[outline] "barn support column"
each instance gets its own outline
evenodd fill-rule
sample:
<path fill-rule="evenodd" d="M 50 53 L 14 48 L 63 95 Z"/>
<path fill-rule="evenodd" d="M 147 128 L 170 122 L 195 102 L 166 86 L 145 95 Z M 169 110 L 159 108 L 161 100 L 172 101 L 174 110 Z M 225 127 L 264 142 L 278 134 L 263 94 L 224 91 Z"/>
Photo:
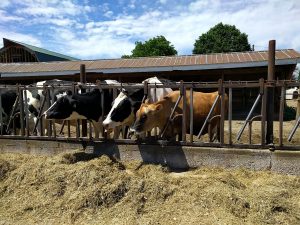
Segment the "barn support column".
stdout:
<path fill-rule="evenodd" d="M 85 64 L 81 64 L 80 67 L 80 82 L 84 84 L 86 83 L 86 69 Z M 82 137 L 87 137 L 87 120 L 82 120 Z M 82 90 L 81 88 L 81 93 L 85 93 L 86 91 L 84 87 Z"/>
<path fill-rule="evenodd" d="M 267 115 L 267 125 L 266 140 L 266 144 L 273 145 L 274 145 L 273 125 L 274 115 L 274 87 L 271 85 L 274 83 L 275 77 L 275 51 L 276 41 L 274 40 L 270 40 L 269 42 L 268 55 L 268 85 L 270 85 L 267 89 Z"/>

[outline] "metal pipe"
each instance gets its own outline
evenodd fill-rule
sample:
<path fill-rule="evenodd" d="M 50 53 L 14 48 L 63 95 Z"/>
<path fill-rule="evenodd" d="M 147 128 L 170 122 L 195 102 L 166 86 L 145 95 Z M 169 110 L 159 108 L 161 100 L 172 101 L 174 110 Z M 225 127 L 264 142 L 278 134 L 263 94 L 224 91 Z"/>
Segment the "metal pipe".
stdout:
<path fill-rule="evenodd" d="M 24 104 L 25 117 L 26 125 L 25 123 L 26 129 L 26 134 L 27 138 L 29 135 L 29 120 L 28 116 L 29 112 L 28 108 L 27 95 L 26 86 L 24 90 L 23 94 L 24 92 L 24 96 L 25 102 L 24 100 L 25 106 Z"/>
<path fill-rule="evenodd" d="M 282 146 L 283 144 L 283 119 L 285 98 L 285 86 L 283 82 L 281 89 L 280 107 L 279 114 L 279 145 Z"/>
<path fill-rule="evenodd" d="M 268 104 L 267 111 L 267 124 L 266 143 L 269 144 L 273 144 L 274 142 L 273 126 L 274 116 L 274 87 L 268 87 L 267 96 L 267 106 Z M 276 41 L 274 40 L 270 40 L 269 42 L 268 55 L 268 82 L 270 83 L 274 81 L 275 79 L 275 49 Z"/>
<path fill-rule="evenodd" d="M 191 86 L 190 91 L 190 141 L 192 144 L 193 140 L 193 106 L 194 108 L 193 99 L 193 89 Z"/>
<path fill-rule="evenodd" d="M 249 121 L 249 120 L 252 115 L 252 114 L 256 107 L 261 97 L 261 94 L 259 94 L 256 99 L 255 102 L 252 107 L 242 127 L 238 133 L 237 137 L 237 141 L 239 141 L 242 134 L 246 126 Z"/>
<path fill-rule="evenodd" d="M 267 102 L 266 99 L 267 97 L 266 92 L 266 88 L 264 83 L 264 79 L 262 77 L 260 80 L 259 78 L 260 88 L 260 94 L 262 95 L 262 99 L 261 116 L 262 114 L 261 123 L 261 146 L 265 146 L 266 140 L 266 129 L 265 131 L 266 123 L 266 107 Z"/>
<path fill-rule="evenodd" d="M 289 143 L 292 139 L 296 131 L 300 124 L 300 116 L 299 116 L 296 123 L 291 132 L 288 138 Z"/>
<path fill-rule="evenodd" d="M 179 103 L 182 97 L 180 94 L 174 106 L 174 108 L 173 108 L 169 117 L 166 124 L 165 125 L 162 131 L 161 132 L 160 137 L 163 137 L 164 134 L 171 121 L 171 117 L 172 118 Z"/>
<path fill-rule="evenodd" d="M 186 103 L 186 91 L 182 80 L 180 83 L 180 93 L 182 96 L 183 100 L 182 104 L 183 103 L 182 121 L 182 141 L 185 142 L 186 140 L 186 112 L 187 108 Z"/>
<path fill-rule="evenodd" d="M 229 99 L 228 114 L 228 126 L 229 128 L 228 127 L 229 131 L 229 145 L 232 145 L 232 88 L 229 88 Z"/>
<path fill-rule="evenodd" d="M 19 90 L 19 94 L 20 98 L 18 99 L 20 99 L 19 103 L 20 107 L 20 116 L 21 132 L 21 136 L 24 136 L 25 134 L 24 119 L 24 105 L 23 90 L 21 87 Z"/>
<path fill-rule="evenodd" d="M 0 126 L 1 124 L 0 131 L 0 135 L 4 134 L 3 133 L 3 124 L 4 126 L 3 122 L 2 109 L 4 112 L 2 105 L 2 90 L 0 87 Z"/>
<path fill-rule="evenodd" d="M 208 121 L 210 117 L 213 112 L 214 109 L 216 105 L 218 100 L 219 100 L 220 96 L 221 95 L 218 95 L 215 100 L 207 116 L 201 129 L 197 137 L 199 139 L 200 139 L 200 135 L 201 136 Z"/>

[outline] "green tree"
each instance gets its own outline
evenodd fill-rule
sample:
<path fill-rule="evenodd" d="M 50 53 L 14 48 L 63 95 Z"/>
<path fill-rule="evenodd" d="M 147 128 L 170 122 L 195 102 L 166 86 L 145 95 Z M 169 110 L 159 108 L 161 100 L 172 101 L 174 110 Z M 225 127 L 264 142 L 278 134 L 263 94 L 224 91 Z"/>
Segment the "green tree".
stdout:
<path fill-rule="evenodd" d="M 164 36 L 158 36 L 143 42 L 145 43 L 139 42 L 140 41 L 135 42 L 135 47 L 132 51 L 132 55 L 123 55 L 122 58 L 142 57 L 153 56 L 167 56 L 174 55 L 178 54 L 174 47 Z"/>
<path fill-rule="evenodd" d="M 194 45 L 193 54 L 217 53 L 224 52 L 232 52 L 251 51 L 250 45 L 248 41 L 248 37 L 245 33 L 241 33 L 235 26 L 219 23 L 213 27 L 206 33 L 202 34 L 195 42 Z"/>

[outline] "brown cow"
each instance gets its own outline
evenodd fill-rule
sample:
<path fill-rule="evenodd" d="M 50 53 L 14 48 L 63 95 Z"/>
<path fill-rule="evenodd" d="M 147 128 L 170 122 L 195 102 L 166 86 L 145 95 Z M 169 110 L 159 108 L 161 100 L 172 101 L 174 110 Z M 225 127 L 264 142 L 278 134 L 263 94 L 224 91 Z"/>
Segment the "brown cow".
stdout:
<path fill-rule="evenodd" d="M 162 100 L 152 104 L 145 103 L 141 105 L 140 109 L 136 113 L 136 120 L 131 130 L 137 133 L 139 133 L 152 130 L 154 127 L 158 127 L 162 131 L 166 124 L 173 108 L 180 94 L 180 91 L 175 91 L 166 96 Z M 197 135 L 202 127 L 207 116 L 215 100 L 218 95 L 218 92 L 207 93 L 199 92 L 193 92 L 193 116 L 194 120 L 193 125 L 193 133 Z M 166 138 L 173 137 L 177 134 L 181 135 L 182 129 L 181 118 L 178 114 L 182 114 L 183 108 L 183 101 L 181 100 L 178 106 L 175 111 L 175 117 L 173 121 L 166 131 L 165 135 Z M 190 91 L 186 91 L 186 112 L 187 118 L 186 122 L 187 126 L 187 133 L 189 133 L 190 121 Z M 221 104 L 220 98 L 211 116 L 220 114 Z M 215 119 L 211 123 L 212 129 L 217 128 L 218 132 L 219 130 L 219 121 Z M 225 93 L 225 113 L 227 109 L 228 98 Z M 204 134 L 208 132 L 208 126 L 206 126 L 203 133 Z M 218 141 L 219 139 L 219 131 L 217 134 Z"/>

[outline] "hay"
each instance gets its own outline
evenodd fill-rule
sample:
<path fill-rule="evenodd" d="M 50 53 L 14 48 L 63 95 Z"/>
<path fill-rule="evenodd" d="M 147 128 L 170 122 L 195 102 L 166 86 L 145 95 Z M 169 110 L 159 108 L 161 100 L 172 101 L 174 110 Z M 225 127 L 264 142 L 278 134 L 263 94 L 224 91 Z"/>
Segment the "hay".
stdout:
<path fill-rule="evenodd" d="M 140 162 L 121 163 L 106 156 L 99 157 L 81 152 L 75 152 L 51 157 L 35 156 L 20 154 L 0 154 L 0 224 L 100 224 L 300 224 L 300 177 L 275 174 L 268 171 L 255 172 L 243 169 L 237 170 L 228 170 L 217 168 L 205 168 L 179 173 L 172 172 L 168 168 L 157 165 L 145 165 Z"/>

